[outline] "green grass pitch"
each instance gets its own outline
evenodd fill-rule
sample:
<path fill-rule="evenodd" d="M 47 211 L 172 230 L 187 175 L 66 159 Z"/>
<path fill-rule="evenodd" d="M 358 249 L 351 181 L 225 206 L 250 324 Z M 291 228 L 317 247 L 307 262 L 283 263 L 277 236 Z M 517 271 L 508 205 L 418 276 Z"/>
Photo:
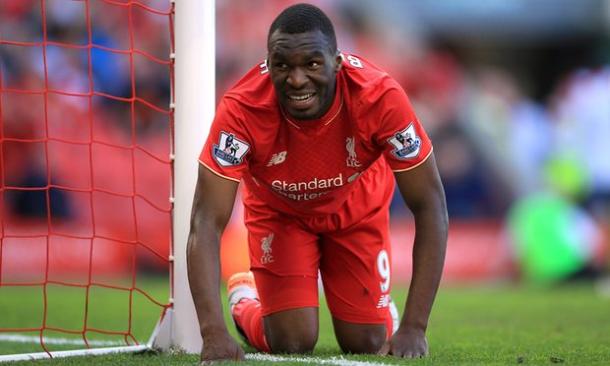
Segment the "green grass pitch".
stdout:
<path fill-rule="evenodd" d="M 610 299 L 598 296 L 590 283 L 544 289 L 504 285 L 489 287 L 441 287 L 429 325 L 428 336 L 431 354 L 428 358 L 408 361 L 376 356 L 344 356 L 345 360 L 389 364 L 430 365 L 547 365 L 559 363 L 567 365 L 610 365 Z M 10 365 L 119 365 L 196 365 L 198 356 L 192 355 L 147 353 L 115 355 L 18 362 Z M 0 326 L 35 324 L 42 316 L 34 311 L 40 309 L 39 294 L 34 292 L 0 289 Z M 70 328 L 82 327 L 82 294 L 74 290 L 58 287 L 50 291 L 49 309 L 54 306 L 62 310 L 49 315 L 48 322 Z M 105 291 L 99 294 L 89 315 L 91 324 L 113 329 L 123 329 L 128 314 L 124 314 L 125 293 Z M 341 355 L 333 334 L 329 315 L 322 303 L 320 336 L 311 365 L 335 359 Z M 134 336 L 145 343 L 160 312 L 160 307 L 148 305 L 146 300 L 134 298 L 134 310 L 133 314 Z M 33 344 L 0 341 L 0 355 L 28 351 L 37 353 L 41 349 Z M 167 286 L 163 280 L 148 279 L 142 283 L 156 300 L 166 301 Z M 394 296 L 400 308 L 404 304 L 405 290 L 394 289 Z M 270 361 L 248 361 L 244 363 L 222 363 L 228 365 L 268 365 Z M 118 318 L 114 321 L 104 319 L 109 313 L 116 313 Z M 276 364 L 301 365 L 306 363 L 285 361 Z M 48 334 L 49 337 L 66 337 L 66 334 Z M 66 346 L 51 346 L 55 351 Z"/>

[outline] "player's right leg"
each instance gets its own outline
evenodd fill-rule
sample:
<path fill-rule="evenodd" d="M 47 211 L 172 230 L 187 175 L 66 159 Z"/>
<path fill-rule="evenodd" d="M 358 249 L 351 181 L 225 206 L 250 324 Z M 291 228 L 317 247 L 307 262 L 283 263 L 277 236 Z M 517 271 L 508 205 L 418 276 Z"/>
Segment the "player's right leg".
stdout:
<path fill-rule="evenodd" d="M 317 341 L 318 333 L 318 295 L 317 278 L 320 255 L 316 235 L 311 234 L 300 225 L 298 221 L 272 212 L 256 212 L 246 209 L 246 223 L 248 234 L 251 269 L 255 279 L 258 300 L 252 302 L 248 301 L 238 302 L 234 308 L 233 315 L 237 325 L 244 333 L 249 343 L 259 350 L 277 353 L 307 353 L 312 351 Z M 264 341 L 268 348 L 261 347 L 260 334 L 264 334 Z"/>
<path fill-rule="evenodd" d="M 236 328 L 245 341 L 258 350 L 264 352 L 271 352 L 270 344 L 273 345 L 273 351 L 280 353 L 306 353 L 311 351 L 315 345 L 318 332 L 317 321 L 318 313 L 316 307 L 299 308 L 272 313 L 264 318 L 254 277 L 253 272 L 239 272 L 230 277 L 227 284 L 230 309 Z"/>
<path fill-rule="evenodd" d="M 267 343 L 262 324 L 262 315 L 260 309 L 260 302 L 254 279 L 252 272 L 240 272 L 232 275 L 228 280 L 227 284 L 228 300 L 230 307 L 230 311 L 237 330 L 246 342 L 261 351 L 266 352 L 271 351 Z M 248 334 L 243 330 L 248 329 Z"/>
<path fill-rule="evenodd" d="M 317 277 L 293 276 L 278 276 L 258 271 L 254 271 L 257 282 L 262 284 L 258 288 L 267 295 L 260 296 L 265 299 L 261 311 L 264 316 L 263 321 L 266 338 L 273 353 L 310 353 L 316 345 L 318 337 L 318 309 L 317 298 L 318 294 Z M 268 296 L 272 292 L 276 296 Z"/>

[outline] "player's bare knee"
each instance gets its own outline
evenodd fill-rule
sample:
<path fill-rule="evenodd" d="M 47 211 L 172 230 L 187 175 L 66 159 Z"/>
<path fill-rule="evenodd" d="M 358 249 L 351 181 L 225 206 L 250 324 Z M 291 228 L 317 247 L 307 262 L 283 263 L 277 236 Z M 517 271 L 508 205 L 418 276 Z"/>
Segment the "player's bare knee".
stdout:
<path fill-rule="evenodd" d="M 317 342 L 317 334 L 310 331 L 303 332 L 292 332 L 285 334 L 273 336 L 269 340 L 269 344 L 273 353 L 295 353 L 299 354 L 310 353 L 312 352 Z"/>
<path fill-rule="evenodd" d="M 264 318 L 265 330 L 266 339 L 273 353 L 310 353 L 314 348 L 318 338 L 318 309 L 313 307 L 288 310 L 276 313 Z"/>
<path fill-rule="evenodd" d="M 367 354 L 376 353 L 380 350 L 386 339 L 386 335 L 385 332 L 381 332 L 377 329 L 366 329 L 355 332 L 337 339 L 341 348 L 344 353 L 363 354 Z"/>

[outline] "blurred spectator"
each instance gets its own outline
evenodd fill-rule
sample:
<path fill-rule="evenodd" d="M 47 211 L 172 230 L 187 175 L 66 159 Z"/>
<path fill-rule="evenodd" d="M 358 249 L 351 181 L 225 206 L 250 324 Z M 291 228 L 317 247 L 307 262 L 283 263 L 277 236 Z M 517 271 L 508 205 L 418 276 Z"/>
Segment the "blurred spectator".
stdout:
<path fill-rule="evenodd" d="M 484 67 L 475 70 L 463 119 L 466 131 L 481 151 L 493 174 L 497 175 L 506 186 L 511 200 L 540 188 L 540 172 L 549 154 L 552 132 L 550 123 L 544 108 L 526 96 L 512 75 L 498 68 Z"/>
<path fill-rule="evenodd" d="M 610 225 L 610 157 L 610 83 L 610 65 L 596 70 L 583 69 L 575 70 L 560 87 L 553 97 L 551 107 L 557 122 L 556 135 L 554 150 L 558 153 L 569 156 L 582 164 L 585 171 L 591 178 L 586 201 L 587 206 L 595 216 L 605 221 L 606 225 Z"/>
<path fill-rule="evenodd" d="M 459 19 L 469 27 L 468 14 L 444 18 L 443 14 L 468 6 L 445 7 L 446 13 L 435 11 L 420 19 L 415 12 L 425 7 L 427 2 L 385 1 L 313 0 L 336 22 L 340 49 L 358 54 L 382 67 L 404 86 L 418 115 L 433 140 L 452 218 L 501 218 L 513 201 L 539 192 L 545 187 L 543 169 L 550 157 L 558 154 L 580 162 L 589 180 L 583 199 L 596 220 L 610 228 L 610 83 L 610 67 L 587 68 L 586 54 L 562 48 L 560 35 L 552 32 L 561 27 L 548 27 L 544 37 L 512 38 L 486 27 L 461 34 L 437 33 L 432 29 Z M 151 13 L 132 5 L 130 18 L 127 2 L 51 0 L 0 1 L 0 103 L 2 163 L 0 177 L 5 185 L 47 186 L 47 169 L 51 169 L 52 183 L 83 190 L 94 188 L 127 195 L 138 194 L 165 208 L 170 177 L 170 165 L 164 162 L 169 154 L 169 115 L 170 87 L 168 66 L 154 61 L 148 55 L 167 61 L 170 49 L 168 17 Z M 217 96 L 221 96 L 245 71 L 266 57 L 266 40 L 269 22 L 284 8 L 297 0 L 233 0 L 216 2 Z M 549 97 L 548 91 L 565 70 L 556 65 L 546 68 L 550 56 L 565 55 L 570 69 Z M 77 218 L 86 211 L 72 194 L 65 194 L 65 213 Z M 47 32 L 46 65 L 42 46 L 6 44 L 1 42 L 43 42 L 43 3 Z M 56 93 L 20 95 L 13 90 L 38 92 L 47 89 L 78 94 L 74 97 Z M 149 0 L 146 5 L 165 12 L 169 7 L 169 0 Z M 524 45 L 548 58 L 521 58 Z M 43 144 L 59 157 L 45 163 Z M 535 72 L 517 73 L 533 66 L 547 70 L 543 78 Z M 137 218 L 142 225 L 156 226 L 156 217 Z M 117 168 L 131 172 L 115 178 L 112 173 Z M 110 217 L 113 206 L 100 199 Z M 92 175 L 89 161 L 101 166 Z M 4 191 L 13 205 L 20 200 Z M 570 36 L 578 40 L 578 29 L 571 29 Z M 392 209 L 405 209 L 401 201 Z M 535 101 L 531 89 L 540 91 Z M 89 35 L 94 46 L 88 52 Z"/>
<path fill-rule="evenodd" d="M 499 217 L 503 212 L 501 208 L 501 202 L 496 202 L 496 192 L 491 190 L 492 183 L 482 160 L 464 134 L 458 126 L 454 125 L 441 130 L 434 136 L 435 152 L 439 171 L 444 185 L 449 215 L 458 218 L 464 218 Z"/>
<path fill-rule="evenodd" d="M 508 135 L 509 143 L 509 152 L 512 158 L 514 173 L 518 180 L 516 185 L 517 195 L 521 196 L 538 191 L 544 186 L 543 178 L 541 174 L 551 152 L 553 129 L 546 110 L 543 106 L 530 99 L 522 98 L 513 105 L 512 111 L 511 130 Z"/>
<path fill-rule="evenodd" d="M 508 224 L 513 246 L 524 279 L 533 283 L 547 284 L 570 279 L 592 278 L 598 275 L 601 269 L 600 260 L 601 238 L 599 229 L 590 215 L 579 207 L 575 202 L 586 188 L 587 180 L 579 162 L 564 158 L 551 159 L 546 168 L 547 188 L 542 191 L 530 194 L 516 201 L 508 217 Z"/>
<path fill-rule="evenodd" d="M 2 211 L 2 225 L 18 224 L 25 217 L 34 217 L 44 226 L 56 219 L 70 219 L 75 226 L 82 225 L 84 232 L 108 233 L 108 237 L 124 238 L 123 232 L 132 233 L 136 223 L 141 231 L 140 237 L 124 239 L 141 241 L 149 232 L 164 240 L 155 245 L 158 251 L 167 252 L 170 183 L 171 171 L 168 159 L 170 122 L 169 113 L 170 91 L 169 60 L 170 48 L 169 15 L 157 14 L 126 2 L 97 1 L 93 2 L 56 0 L 41 2 L 36 0 L 0 1 L 0 179 L 2 200 L 9 212 Z M 167 12 L 171 5 L 167 0 L 153 0 L 145 3 L 159 12 Z"/>

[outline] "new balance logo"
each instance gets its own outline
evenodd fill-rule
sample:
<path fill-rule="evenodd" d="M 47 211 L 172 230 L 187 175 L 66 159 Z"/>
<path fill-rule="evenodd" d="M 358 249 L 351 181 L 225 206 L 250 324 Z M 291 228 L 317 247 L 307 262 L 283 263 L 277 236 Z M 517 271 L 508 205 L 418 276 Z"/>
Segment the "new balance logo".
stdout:
<path fill-rule="evenodd" d="M 272 156 L 270 160 L 267 165 L 267 167 L 273 166 L 274 165 L 278 165 L 284 162 L 286 158 L 287 154 L 287 151 L 283 151 L 272 155 Z"/>
<path fill-rule="evenodd" d="M 382 294 L 380 297 L 376 307 L 379 308 L 384 308 L 389 306 L 391 302 L 391 296 L 388 294 Z"/>

